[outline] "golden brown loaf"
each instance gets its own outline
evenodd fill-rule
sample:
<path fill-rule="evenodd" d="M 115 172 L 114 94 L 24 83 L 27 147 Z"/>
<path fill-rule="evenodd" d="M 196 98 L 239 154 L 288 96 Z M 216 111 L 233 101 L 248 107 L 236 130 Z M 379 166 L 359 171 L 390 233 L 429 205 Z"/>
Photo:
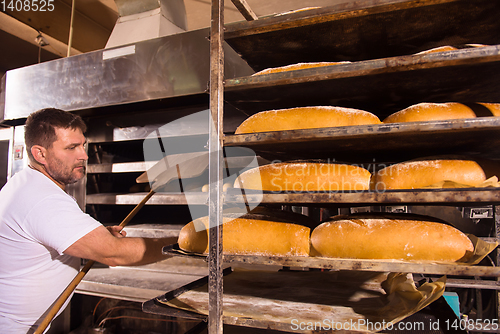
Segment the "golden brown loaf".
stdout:
<path fill-rule="evenodd" d="M 417 53 L 418 54 L 427 54 L 439 52 L 452 51 L 458 50 L 459 48 L 452 46 L 448 46 L 442 46 L 434 48 Z M 488 45 L 480 44 L 466 44 L 460 47 L 461 49 L 471 48 L 475 48 L 484 47 Z"/>
<path fill-rule="evenodd" d="M 245 171 L 236 180 L 234 184 L 235 188 L 253 189 L 266 191 L 283 192 L 331 191 L 354 190 L 369 190 L 371 173 L 366 169 L 358 166 L 336 163 L 296 162 L 283 162 L 279 163 L 269 164 Z"/>
<path fill-rule="evenodd" d="M 494 162 L 482 161 L 450 156 L 441 158 L 433 157 L 418 159 L 399 163 L 383 168 L 372 175 L 370 188 L 380 191 L 391 189 L 418 189 L 434 185 L 444 181 L 475 187 L 496 174 L 498 167 Z"/>
<path fill-rule="evenodd" d="M 416 54 L 427 54 L 440 52 L 451 51 L 457 50 L 457 48 L 452 46 L 441 46 L 439 47 L 434 48 L 427 50 L 420 52 Z"/>
<path fill-rule="evenodd" d="M 317 106 L 313 107 L 303 107 L 263 111 L 253 115 L 245 120 L 236 130 L 235 134 L 290 130 L 333 127 L 372 124 L 380 124 L 381 122 L 377 116 L 369 112 L 357 109 L 328 106 Z"/>
<path fill-rule="evenodd" d="M 254 73 L 253 76 L 268 74 L 273 73 L 278 73 L 298 70 L 312 68 L 328 66 L 343 64 L 350 63 L 347 61 L 343 61 L 341 62 L 316 62 L 300 63 L 277 67 L 265 69 L 261 71 Z"/>
<path fill-rule="evenodd" d="M 487 108 L 492 114 L 492 116 L 500 116 L 500 104 L 498 103 L 478 103 L 481 105 Z"/>
<path fill-rule="evenodd" d="M 244 255 L 281 256 L 308 256 L 310 245 L 310 228 L 302 225 L 293 223 L 293 221 L 288 222 L 267 220 L 261 217 L 252 217 L 247 215 L 239 217 L 224 216 L 223 220 L 223 254 Z M 181 229 L 178 240 L 179 247 L 185 251 L 203 254 L 208 254 L 208 217 L 203 217 L 190 222 Z M 195 229 L 198 225 L 198 231 Z"/>
<path fill-rule="evenodd" d="M 431 221 L 406 219 L 396 219 L 372 217 L 368 216 L 357 217 L 341 216 L 334 217 L 332 221 L 321 224 L 313 230 L 311 237 L 311 256 L 362 259 L 390 259 L 412 261 L 423 261 L 454 262 L 460 259 L 464 260 L 472 254 L 466 252 L 473 252 L 473 244 L 467 236 L 453 227 L 445 224 Z"/>
<path fill-rule="evenodd" d="M 500 108 L 499 104 L 493 103 L 480 103 L 468 105 L 454 102 L 450 102 L 446 103 L 422 103 L 416 104 L 392 114 L 383 120 L 384 123 L 417 122 L 440 120 L 448 120 L 455 119 L 474 118 L 480 116 L 500 116 Z"/>

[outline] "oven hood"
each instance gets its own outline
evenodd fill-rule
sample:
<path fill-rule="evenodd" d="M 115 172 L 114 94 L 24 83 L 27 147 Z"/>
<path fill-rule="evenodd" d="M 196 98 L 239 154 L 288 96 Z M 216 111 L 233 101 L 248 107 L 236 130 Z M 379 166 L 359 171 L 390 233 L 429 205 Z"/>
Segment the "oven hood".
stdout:
<path fill-rule="evenodd" d="M 31 113 L 42 108 L 52 107 L 72 111 L 163 99 L 196 94 L 208 94 L 210 67 L 210 57 L 209 28 L 146 40 L 118 47 L 106 49 L 51 61 L 9 71 L 3 76 L 0 88 L 0 121 L 5 121 L 25 118 Z M 254 72 L 250 67 L 229 45 L 225 44 L 225 78 L 228 79 L 250 75 Z"/>

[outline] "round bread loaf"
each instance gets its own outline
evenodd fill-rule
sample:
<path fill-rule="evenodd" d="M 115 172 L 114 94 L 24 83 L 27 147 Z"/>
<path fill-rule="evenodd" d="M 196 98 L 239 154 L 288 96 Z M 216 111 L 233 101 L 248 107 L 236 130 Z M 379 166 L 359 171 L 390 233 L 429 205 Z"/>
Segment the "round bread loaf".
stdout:
<path fill-rule="evenodd" d="M 416 122 L 439 120 L 448 120 L 455 119 L 474 118 L 480 116 L 500 116 L 500 108 L 498 104 L 494 103 L 479 103 L 466 105 L 461 103 L 451 102 L 446 103 L 420 103 L 409 107 L 392 114 L 383 120 L 383 123 Z"/>
<path fill-rule="evenodd" d="M 316 62 L 300 63 L 277 67 L 265 69 L 261 71 L 254 73 L 253 76 L 268 74 L 273 73 L 278 73 L 298 70 L 312 68 L 328 66 L 343 64 L 349 63 L 351 63 L 347 61 L 344 61 L 340 62 Z"/>
<path fill-rule="evenodd" d="M 293 213 L 279 214 L 276 220 L 270 217 L 246 215 L 239 217 L 238 216 L 224 215 L 223 222 L 223 254 L 244 255 L 281 256 L 308 256 L 310 247 L 310 228 L 302 225 L 293 223 L 294 215 L 301 215 Z M 203 217 L 190 222 L 181 229 L 178 240 L 179 247 L 185 251 L 203 254 L 208 254 L 209 249 L 208 240 L 208 217 Z M 287 222 L 283 222 L 283 218 L 291 221 Z M 300 217 L 299 221 L 304 219 Z"/>
<path fill-rule="evenodd" d="M 311 237 L 311 256 L 359 259 L 390 259 L 410 261 L 425 261 L 454 262 L 460 259 L 464 261 L 471 256 L 474 249 L 471 240 L 463 233 L 451 226 L 439 222 L 405 219 L 392 219 L 364 216 L 358 217 L 338 216 L 320 225 L 313 230 Z"/>
<path fill-rule="evenodd" d="M 471 159 L 456 157 L 430 157 L 398 163 L 384 168 L 376 172 L 372 175 L 370 188 L 379 191 L 391 189 L 417 189 L 427 187 L 444 181 L 448 181 L 459 184 L 474 187 L 478 185 L 496 174 L 498 169 L 495 163 L 487 161 L 471 160 Z"/>
<path fill-rule="evenodd" d="M 280 163 L 275 163 L 248 170 L 243 173 L 235 180 L 234 187 L 239 188 L 279 192 L 333 191 L 364 190 L 369 190 L 371 173 L 367 169 L 352 165 L 336 163 L 294 162 L 284 162 Z"/>
<path fill-rule="evenodd" d="M 263 111 L 253 115 L 245 120 L 236 130 L 234 134 L 252 133 L 272 131 L 278 131 L 317 128 L 347 126 L 373 124 L 380 124 L 381 122 L 377 116 L 369 112 L 357 109 L 328 106 L 317 106 L 313 107 L 304 107 L 285 109 Z"/>

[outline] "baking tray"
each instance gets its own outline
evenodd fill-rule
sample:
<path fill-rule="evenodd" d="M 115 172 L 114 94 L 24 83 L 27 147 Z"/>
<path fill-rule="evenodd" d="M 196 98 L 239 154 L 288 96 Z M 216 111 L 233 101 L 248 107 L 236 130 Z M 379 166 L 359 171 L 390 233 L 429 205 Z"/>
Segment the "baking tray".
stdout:
<path fill-rule="evenodd" d="M 237 270 L 233 271 L 229 268 L 224 271 L 224 311 L 223 320 L 224 324 L 302 333 L 316 333 L 318 331 L 294 325 L 307 322 L 321 324 L 320 332 L 331 332 L 323 327 L 338 323 L 340 332 L 351 333 L 363 333 L 372 332 L 362 328 L 360 320 L 367 319 L 372 322 L 393 321 L 398 322 L 436 300 L 444 289 L 444 282 L 428 285 L 420 291 L 428 291 L 423 294 L 405 284 L 414 284 L 409 275 L 372 272 L 352 272 L 287 271 Z M 169 292 L 143 304 L 143 311 L 172 316 L 172 309 L 189 310 L 187 317 L 192 313 L 208 314 L 208 304 L 207 277 L 191 285 Z M 402 290 L 413 298 L 387 296 L 394 291 Z M 396 280 L 387 278 L 391 277 L 400 277 Z"/>
<path fill-rule="evenodd" d="M 197 280 L 159 296 L 143 303 L 142 307 L 145 312 L 156 314 L 160 314 L 173 317 L 177 317 L 186 319 L 199 320 L 205 322 L 207 322 L 208 317 L 205 315 L 176 308 L 165 305 L 165 302 L 173 299 L 187 291 L 195 289 L 208 284 L 208 275 Z M 232 272 L 232 269 L 229 267 L 223 270 L 223 275 L 226 275 Z"/>
<path fill-rule="evenodd" d="M 235 188 L 229 188 L 225 194 L 225 203 L 229 205 L 241 205 L 242 203 L 261 204 L 275 204 L 332 207 L 351 207 L 360 206 L 396 204 L 400 205 L 423 204 L 429 205 L 466 206 L 470 207 L 472 203 L 478 206 L 493 204 L 500 202 L 500 188 L 469 188 L 435 189 L 397 190 L 375 191 L 330 191 L 282 192 L 271 192 L 245 189 L 243 196 L 241 189 Z"/>
<path fill-rule="evenodd" d="M 477 118 L 420 122 L 397 123 L 308 129 L 265 132 L 248 134 L 226 135 L 224 139 L 224 146 L 240 146 L 250 148 L 260 155 L 278 157 L 282 156 L 284 160 L 292 160 L 296 158 L 328 159 L 332 161 L 347 160 L 372 163 L 390 161 L 396 156 L 400 161 L 418 157 L 442 154 L 476 154 L 480 152 L 488 156 L 500 153 L 500 117 L 477 117 Z"/>
<path fill-rule="evenodd" d="M 286 256 L 282 257 L 274 256 L 238 255 L 223 255 L 223 262 L 226 264 L 244 264 L 261 265 L 278 266 L 300 268 L 308 268 L 332 270 L 349 270 L 379 272 L 406 272 L 426 274 L 447 275 L 473 276 L 492 277 L 500 277 L 500 268 L 495 267 L 448 264 L 426 263 L 381 260 L 365 259 L 345 259 L 314 257 L 294 257 Z M 167 255 L 208 259 L 207 255 L 186 252 L 180 249 L 178 243 L 163 247 L 163 253 Z"/>

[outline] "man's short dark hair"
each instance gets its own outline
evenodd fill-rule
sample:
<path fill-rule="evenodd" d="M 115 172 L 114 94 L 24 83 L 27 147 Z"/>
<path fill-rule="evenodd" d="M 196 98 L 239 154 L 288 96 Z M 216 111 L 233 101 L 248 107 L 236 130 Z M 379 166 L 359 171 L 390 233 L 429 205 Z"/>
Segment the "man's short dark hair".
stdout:
<path fill-rule="evenodd" d="M 69 129 L 80 129 L 84 134 L 87 128 L 86 125 L 80 116 L 59 109 L 51 108 L 47 108 L 36 111 L 28 116 L 25 127 L 25 142 L 28 155 L 30 160 L 34 160 L 30 149 L 35 145 L 40 145 L 48 150 L 57 139 L 56 128 Z"/>

